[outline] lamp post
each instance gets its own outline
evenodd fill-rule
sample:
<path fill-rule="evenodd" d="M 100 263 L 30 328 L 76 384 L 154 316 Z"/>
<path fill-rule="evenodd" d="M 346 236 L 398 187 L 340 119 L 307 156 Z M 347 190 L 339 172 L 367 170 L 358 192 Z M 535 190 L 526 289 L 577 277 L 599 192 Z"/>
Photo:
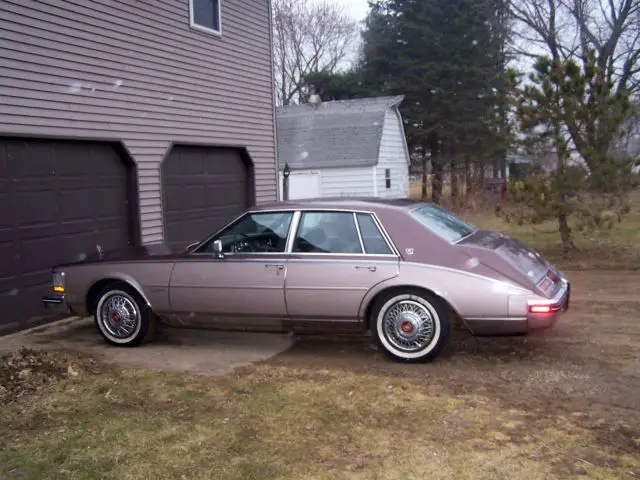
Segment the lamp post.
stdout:
<path fill-rule="evenodd" d="M 289 198 L 289 176 L 291 172 L 291 170 L 288 164 L 289 163 L 286 163 L 283 172 L 283 200 L 288 202 Z"/>

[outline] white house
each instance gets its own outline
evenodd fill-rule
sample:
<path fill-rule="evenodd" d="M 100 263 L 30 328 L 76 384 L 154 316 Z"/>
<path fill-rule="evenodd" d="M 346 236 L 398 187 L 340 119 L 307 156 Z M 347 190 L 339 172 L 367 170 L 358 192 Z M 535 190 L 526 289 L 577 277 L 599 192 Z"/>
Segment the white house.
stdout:
<path fill-rule="evenodd" d="M 325 102 L 318 105 L 306 104 L 285 106 L 277 109 L 277 135 L 278 157 L 281 182 L 283 169 L 288 165 L 291 171 L 289 179 L 289 199 L 356 196 L 361 197 L 407 197 L 409 193 L 409 167 L 410 159 L 401 116 L 398 108 L 405 96 L 394 96 Z"/>

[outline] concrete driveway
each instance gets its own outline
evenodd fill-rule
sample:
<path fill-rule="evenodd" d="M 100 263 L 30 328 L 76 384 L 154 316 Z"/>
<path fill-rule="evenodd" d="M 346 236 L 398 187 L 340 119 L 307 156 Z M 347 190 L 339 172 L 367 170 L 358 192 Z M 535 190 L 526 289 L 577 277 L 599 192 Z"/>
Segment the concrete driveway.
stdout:
<path fill-rule="evenodd" d="M 223 375 L 231 372 L 236 368 L 246 366 L 269 358 L 288 349 L 293 343 L 293 338 L 285 334 L 249 333 L 175 329 L 163 327 L 151 343 L 135 348 L 121 348 L 109 346 L 98 333 L 91 318 L 81 318 L 77 317 L 0 338 L 0 354 L 16 350 L 23 346 L 39 349 L 68 349 L 87 353 L 104 362 L 117 364 L 127 367 L 162 370 L 176 372 L 186 372 L 209 375 Z"/>

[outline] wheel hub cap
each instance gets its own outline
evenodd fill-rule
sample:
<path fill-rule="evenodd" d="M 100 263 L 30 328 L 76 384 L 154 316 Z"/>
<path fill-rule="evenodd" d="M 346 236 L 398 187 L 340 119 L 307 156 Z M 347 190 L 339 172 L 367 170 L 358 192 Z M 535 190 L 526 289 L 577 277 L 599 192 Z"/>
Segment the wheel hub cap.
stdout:
<path fill-rule="evenodd" d="M 424 349 L 432 340 L 434 335 L 435 329 L 433 317 L 427 308 L 423 305 L 417 302 L 408 300 L 399 302 L 394 305 L 387 311 L 383 320 L 384 324 L 384 334 L 388 341 L 396 348 L 403 351 L 410 352 L 418 351 Z"/>
<path fill-rule="evenodd" d="M 410 334 L 414 329 L 414 325 L 410 321 L 406 321 L 404 322 L 403 322 L 401 327 L 403 332 L 406 334 Z"/>
<path fill-rule="evenodd" d="M 134 334 L 139 322 L 139 314 L 136 305 L 131 299 L 126 296 L 117 294 L 110 297 L 103 303 L 100 313 L 100 319 L 102 324 L 111 336 L 121 339 L 125 339 Z"/>

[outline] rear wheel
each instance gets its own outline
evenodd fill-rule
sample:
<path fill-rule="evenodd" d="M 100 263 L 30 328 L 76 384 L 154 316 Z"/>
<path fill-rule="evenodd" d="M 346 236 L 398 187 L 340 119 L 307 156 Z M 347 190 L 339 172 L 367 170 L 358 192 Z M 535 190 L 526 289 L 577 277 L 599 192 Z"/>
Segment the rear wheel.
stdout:
<path fill-rule="evenodd" d="M 153 332 L 154 323 L 153 313 L 137 292 L 126 284 L 115 283 L 108 286 L 99 294 L 94 314 L 95 320 L 99 331 L 105 340 L 112 345 L 126 347 L 132 347 L 137 346 L 149 340 Z"/>
<path fill-rule="evenodd" d="M 417 290 L 389 292 L 377 299 L 372 309 L 372 335 L 377 344 L 394 360 L 406 362 L 426 362 L 435 359 L 441 352 L 448 342 L 451 332 L 451 323 L 450 314 L 446 304 L 439 297 Z"/>

